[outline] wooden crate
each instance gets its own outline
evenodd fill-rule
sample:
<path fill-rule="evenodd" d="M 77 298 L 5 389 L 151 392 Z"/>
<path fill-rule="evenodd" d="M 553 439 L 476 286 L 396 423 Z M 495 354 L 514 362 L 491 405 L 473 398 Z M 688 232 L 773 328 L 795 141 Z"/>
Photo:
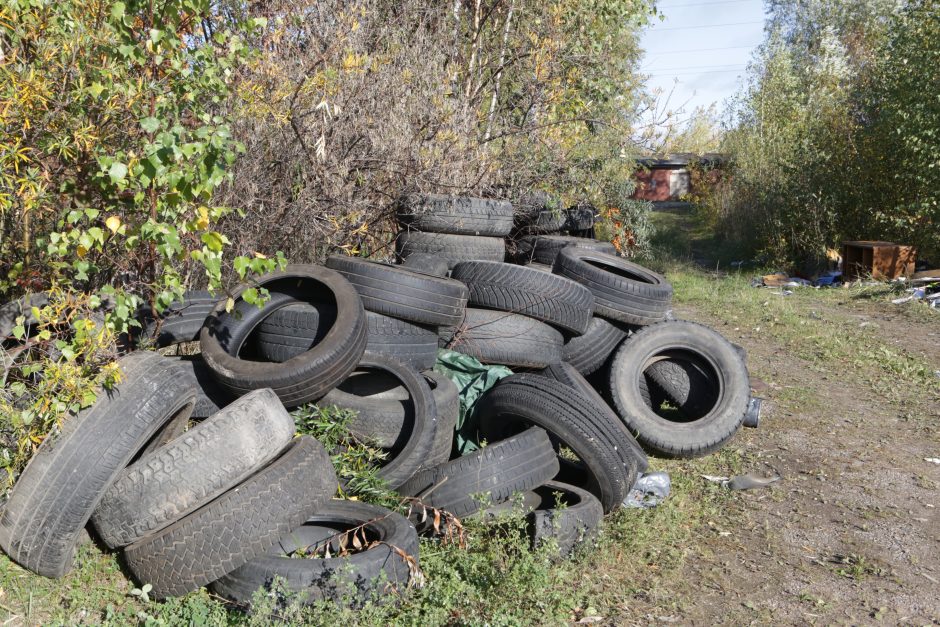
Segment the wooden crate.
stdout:
<path fill-rule="evenodd" d="M 889 280 L 913 274 L 915 267 L 916 252 L 912 246 L 898 245 L 891 242 L 877 241 L 852 241 L 843 243 L 843 282 L 869 278 L 876 280 Z"/>

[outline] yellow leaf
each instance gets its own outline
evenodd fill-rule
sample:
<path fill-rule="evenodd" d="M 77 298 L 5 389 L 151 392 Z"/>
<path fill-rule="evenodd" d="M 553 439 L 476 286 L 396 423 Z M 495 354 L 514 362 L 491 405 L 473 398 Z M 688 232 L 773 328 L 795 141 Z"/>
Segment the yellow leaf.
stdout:
<path fill-rule="evenodd" d="M 88 249 L 81 245 L 78 245 L 77 248 L 76 252 L 79 258 L 82 258 L 87 255 Z"/>
<path fill-rule="evenodd" d="M 121 221 L 119 217 L 115 216 L 111 216 L 106 219 L 105 224 L 108 229 L 113 233 L 117 233 L 117 232 L 121 225 Z"/>
<path fill-rule="evenodd" d="M 267 259 L 267 256 L 259 252 L 253 252 L 254 256 L 259 259 Z"/>
<path fill-rule="evenodd" d="M 198 209 L 199 216 L 196 222 L 197 229 L 204 230 L 208 229 L 210 223 L 209 220 L 208 208 L 204 206 L 200 206 Z"/>

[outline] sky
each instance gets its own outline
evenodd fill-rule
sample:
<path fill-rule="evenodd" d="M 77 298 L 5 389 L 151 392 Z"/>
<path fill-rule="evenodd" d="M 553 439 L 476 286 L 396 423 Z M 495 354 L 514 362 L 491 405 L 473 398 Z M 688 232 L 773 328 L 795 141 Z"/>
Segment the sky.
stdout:
<path fill-rule="evenodd" d="M 715 103 L 719 114 L 724 110 L 724 101 L 732 96 L 742 84 L 746 66 L 753 50 L 763 39 L 764 12 L 762 0 L 662 0 L 656 6 L 665 19 L 661 22 L 657 21 L 642 34 L 641 45 L 647 51 L 640 70 L 649 76 L 648 84 L 650 88 L 663 88 L 664 97 L 674 90 L 668 101 L 668 109 L 675 110 L 683 107 L 689 114 L 698 106 L 706 107 Z"/>

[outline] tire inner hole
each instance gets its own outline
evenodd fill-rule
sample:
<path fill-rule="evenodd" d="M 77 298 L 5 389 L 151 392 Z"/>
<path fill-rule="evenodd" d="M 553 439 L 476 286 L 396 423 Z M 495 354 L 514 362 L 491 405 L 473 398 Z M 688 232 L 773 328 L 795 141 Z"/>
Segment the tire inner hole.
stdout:
<path fill-rule="evenodd" d="M 681 349 L 672 349 L 657 354 L 648 360 L 640 376 L 639 385 L 641 395 L 657 416 L 672 422 L 691 422 L 707 416 L 718 402 L 721 392 L 720 376 L 707 360 L 693 351 Z"/>

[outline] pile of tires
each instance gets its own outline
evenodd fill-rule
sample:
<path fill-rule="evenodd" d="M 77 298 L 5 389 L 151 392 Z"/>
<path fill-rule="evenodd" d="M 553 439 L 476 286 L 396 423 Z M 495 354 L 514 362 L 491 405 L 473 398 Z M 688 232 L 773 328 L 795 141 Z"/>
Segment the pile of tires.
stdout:
<path fill-rule="evenodd" d="M 504 238 L 517 225 L 511 205 L 502 201 L 432 196 L 403 200 L 401 220 L 417 230 L 406 231 L 400 266 L 344 256 L 329 257 L 324 265 L 292 265 L 235 289 L 223 299 L 193 291 L 156 319 L 141 312 L 148 341 L 159 348 L 198 341 L 198 354 L 171 357 L 141 348 L 119 359 L 119 383 L 45 439 L 15 485 L 0 517 L 0 545 L 14 561 L 39 574 L 58 578 L 70 570 L 81 530 L 90 522 L 104 545 L 122 550 L 130 572 L 156 599 L 179 595 L 206 586 L 242 606 L 277 577 L 311 602 L 325 599 L 356 604 L 408 587 L 419 567 L 418 533 L 436 533 L 426 512 L 492 516 L 522 506 L 532 547 L 548 544 L 564 556 L 595 532 L 604 515 L 618 508 L 648 463 L 647 452 L 684 458 L 713 452 L 729 440 L 743 421 L 749 398 L 747 372 L 740 351 L 712 330 L 689 322 L 667 320 L 673 290 L 663 277 L 610 253 L 607 244 L 589 239 L 537 245 L 542 265 L 506 264 Z M 411 516 L 335 496 L 346 491 L 323 446 L 311 436 L 298 436 L 289 410 L 308 404 L 351 410 L 350 433 L 386 452 L 377 475 L 400 494 Z M 456 384 L 433 369 L 441 347 L 516 370 L 488 390 L 473 407 L 481 448 L 461 456 L 455 447 L 460 401 Z M 269 295 L 262 306 L 247 303 L 241 296 L 262 287 Z M 427 243 L 440 234 L 464 239 L 436 250 Z"/>

